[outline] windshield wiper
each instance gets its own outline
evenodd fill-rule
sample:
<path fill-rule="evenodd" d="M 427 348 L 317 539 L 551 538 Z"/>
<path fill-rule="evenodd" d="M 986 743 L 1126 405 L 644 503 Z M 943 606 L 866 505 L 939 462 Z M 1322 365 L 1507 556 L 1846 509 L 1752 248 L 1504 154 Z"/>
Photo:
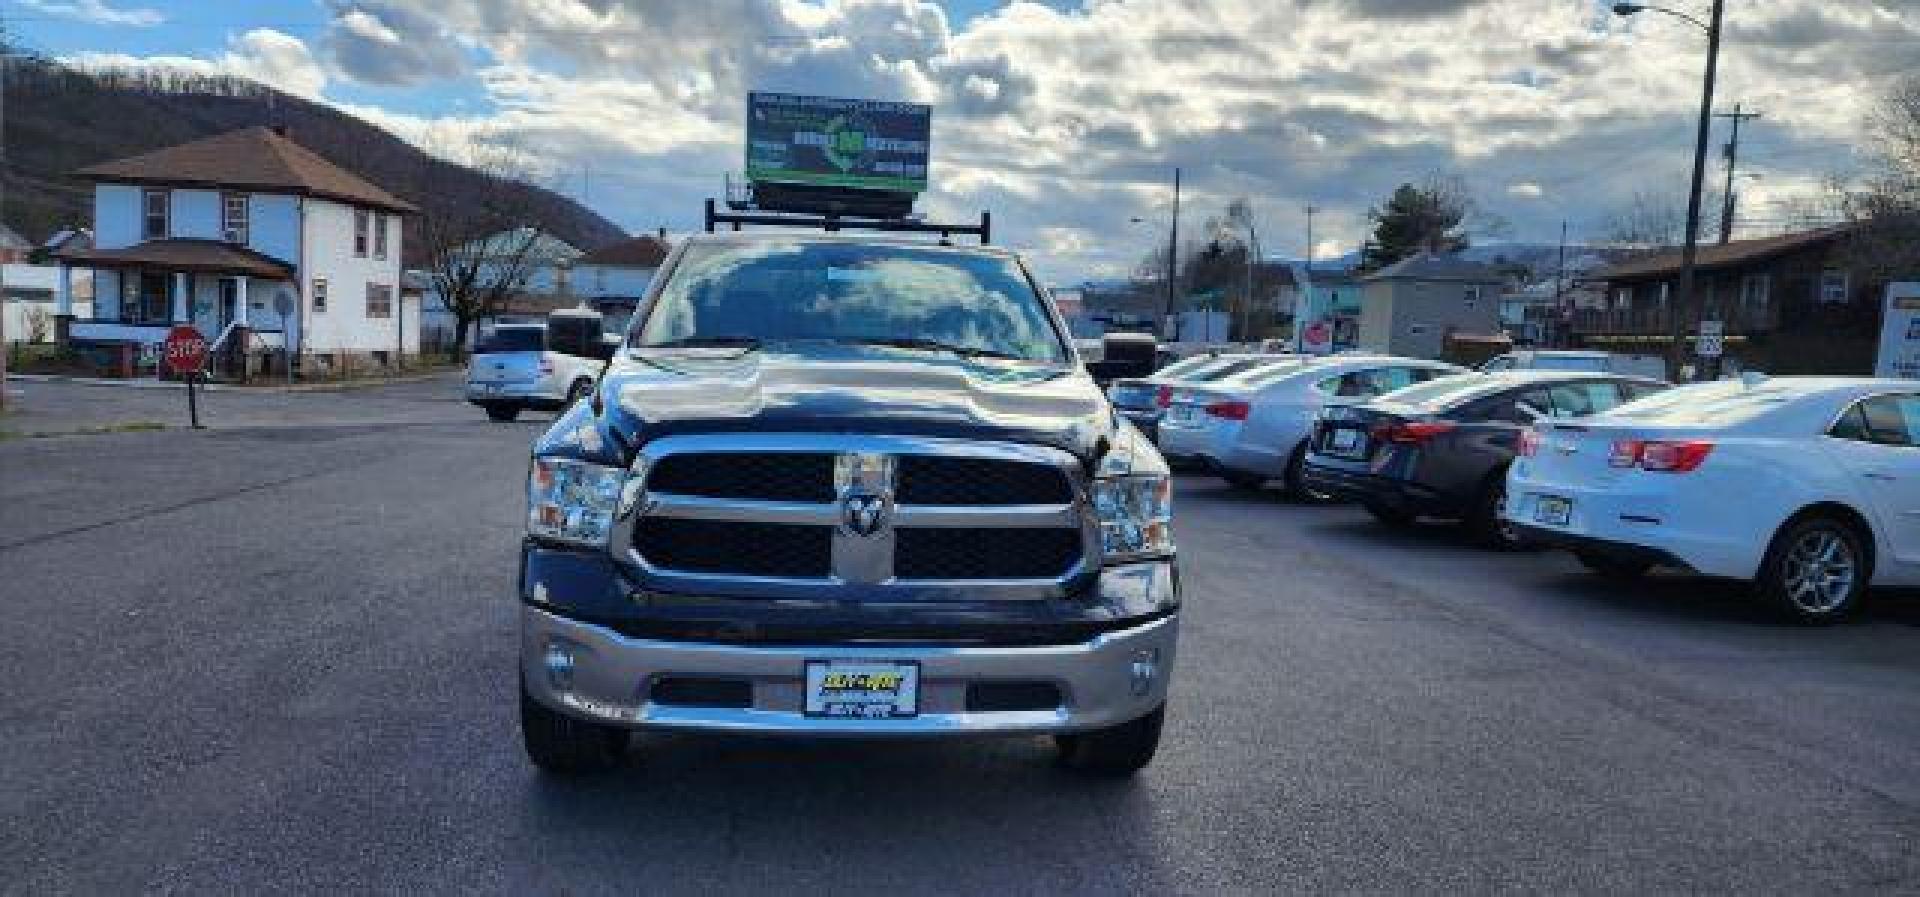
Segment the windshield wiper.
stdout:
<path fill-rule="evenodd" d="M 849 344 L 881 346 L 886 347 L 946 352 L 965 358 L 977 358 L 981 357 L 1023 361 L 1032 360 L 1023 356 L 988 348 L 957 345 L 929 338 L 913 337 L 864 337 L 836 339 L 832 341 Z"/>
<path fill-rule="evenodd" d="M 684 348 L 738 348 L 748 352 L 758 350 L 763 342 L 757 337 L 738 335 L 702 335 L 683 337 L 658 343 L 634 346 L 635 350 L 677 349 Z"/>

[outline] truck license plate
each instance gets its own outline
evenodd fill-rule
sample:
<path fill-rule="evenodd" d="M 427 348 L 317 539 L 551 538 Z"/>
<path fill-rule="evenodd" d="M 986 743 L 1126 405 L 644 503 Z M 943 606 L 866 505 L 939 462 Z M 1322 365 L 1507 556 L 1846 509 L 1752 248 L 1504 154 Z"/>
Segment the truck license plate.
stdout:
<path fill-rule="evenodd" d="M 829 660 L 805 662 L 805 715 L 812 717 L 878 719 L 910 718 L 917 714 L 919 664 L 909 661 L 869 661 Z"/>
<path fill-rule="evenodd" d="M 1536 522 L 1547 525 L 1564 527 L 1570 523 L 1571 501 L 1557 496 L 1541 495 L 1537 497 L 1534 517 Z"/>

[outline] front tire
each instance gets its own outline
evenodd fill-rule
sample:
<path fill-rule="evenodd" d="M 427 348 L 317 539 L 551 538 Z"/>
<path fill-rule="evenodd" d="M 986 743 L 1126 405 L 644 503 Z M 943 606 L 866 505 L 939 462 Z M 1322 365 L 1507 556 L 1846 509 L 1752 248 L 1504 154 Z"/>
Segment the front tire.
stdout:
<path fill-rule="evenodd" d="M 1084 732 L 1055 735 L 1059 763 L 1063 767 L 1092 775 L 1122 777 L 1134 774 L 1149 764 L 1156 754 L 1161 738 L 1165 708 L 1163 704 L 1145 716 L 1116 726 Z"/>
<path fill-rule="evenodd" d="M 579 720 L 551 710 L 540 704 L 527 691 L 523 681 L 520 687 L 520 717 L 524 749 L 529 759 L 544 772 L 560 775 L 582 775 L 604 772 L 620 764 L 628 744 L 629 733 L 620 729 Z"/>
<path fill-rule="evenodd" d="M 1283 475 L 1284 492 L 1288 497 L 1297 501 L 1315 504 L 1331 503 L 1334 499 L 1333 495 L 1313 489 L 1305 483 L 1304 464 L 1308 444 L 1303 440 L 1291 454 Z"/>
<path fill-rule="evenodd" d="M 1833 516 L 1819 515 L 1790 522 L 1774 539 L 1763 561 L 1756 585 L 1761 596 L 1786 616 L 1803 624 L 1822 625 L 1841 620 L 1856 610 L 1863 599 L 1870 579 L 1871 561 L 1865 539 L 1851 523 Z"/>
<path fill-rule="evenodd" d="M 1529 544 L 1513 525 L 1501 515 L 1506 498 L 1505 474 L 1502 470 L 1487 481 L 1476 498 L 1474 508 L 1466 523 L 1473 538 L 1484 547 L 1500 551 L 1519 551 Z"/>
<path fill-rule="evenodd" d="M 521 409 L 517 406 L 510 405 L 492 404 L 484 407 L 489 420 L 496 422 L 512 422 L 516 420 Z"/>

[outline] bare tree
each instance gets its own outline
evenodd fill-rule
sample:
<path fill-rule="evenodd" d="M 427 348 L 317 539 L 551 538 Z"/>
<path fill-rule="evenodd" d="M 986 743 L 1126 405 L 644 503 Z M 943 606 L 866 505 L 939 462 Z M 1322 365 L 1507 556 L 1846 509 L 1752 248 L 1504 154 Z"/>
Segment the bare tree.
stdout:
<path fill-rule="evenodd" d="M 1614 210 L 1603 222 L 1601 238 L 1606 242 L 1620 248 L 1642 252 L 1660 251 L 1677 245 L 1681 242 L 1685 227 L 1683 204 L 1663 195 L 1649 192 L 1637 192 L 1626 205 Z"/>
<path fill-rule="evenodd" d="M 1876 165 L 1857 190 L 1829 188 L 1845 219 L 1854 225 L 1854 236 L 1849 242 L 1853 262 L 1871 274 L 1882 277 L 1910 277 L 1920 274 L 1920 75 L 1905 78 L 1895 85 L 1867 120 L 1868 134 L 1875 151 Z"/>
<path fill-rule="evenodd" d="M 484 174 L 483 187 L 458 206 L 424 207 L 416 223 L 419 256 L 438 300 L 457 322 L 451 350 L 456 359 L 465 355 L 468 336 L 475 322 L 497 314 L 507 300 L 524 291 L 531 276 L 542 267 L 559 261 L 547 251 L 554 241 L 533 225 L 532 190 L 527 189 L 526 169 L 520 155 L 508 148 L 477 143 L 461 148 L 469 166 Z M 439 182 L 455 169 L 423 163 L 420 167 L 414 195 L 428 196 L 448 186 Z"/>

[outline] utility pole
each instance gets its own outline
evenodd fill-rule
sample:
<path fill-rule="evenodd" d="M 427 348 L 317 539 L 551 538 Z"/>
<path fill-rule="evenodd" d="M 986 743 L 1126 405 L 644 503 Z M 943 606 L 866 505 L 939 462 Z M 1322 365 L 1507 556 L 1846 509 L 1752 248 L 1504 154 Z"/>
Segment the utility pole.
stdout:
<path fill-rule="evenodd" d="M 1679 276 L 1677 303 L 1670 311 L 1668 368 L 1669 380 L 1683 382 L 1681 374 L 1687 360 L 1689 331 L 1698 326 L 1701 310 L 1696 301 L 1695 280 L 1703 180 L 1712 115 L 1712 109 L 1725 0 L 1714 0 L 1707 29 L 1708 46 L 1688 202 L 1688 209 Z"/>
<path fill-rule="evenodd" d="M 1243 341 L 1250 341 L 1251 310 L 1254 301 L 1255 267 L 1258 257 L 1258 246 L 1257 223 L 1249 217 L 1249 244 L 1246 249 L 1247 257 L 1245 294 L 1242 305 L 1241 324 L 1241 336 Z"/>
<path fill-rule="evenodd" d="M 1570 310 L 1563 308 L 1565 289 L 1566 254 L 1567 245 L 1568 222 L 1563 218 L 1558 251 L 1558 262 L 1556 272 L 1552 320 L 1554 324 L 1552 331 L 1554 338 L 1548 341 L 1556 344 L 1562 328 L 1558 325 L 1570 317 Z"/>
<path fill-rule="evenodd" d="M 1173 208 L 1169 239 L 1167 273 L 1166 305 L 1163 317 L 1163 331 L 1167 322 L 1173 321 L 1177 274 L 1177 256 L 1181 169 L 1177 166 L 1174 170 L 1173 191 Z M 1178 337 L 1177 324 L 1173 336 Z"/>
<path fill-rule="evenodd" d="M 1730 241 L 1736 208 L 1735 182 L 1741 124 L 1747 120 L 1761 118 L 1761 112 L 1742 112 L 1742 104 L 1736 103 L 1731 113 L 1716 113 L 1715 117 L 1731 119 L 1731 133 L 1729 141 L 1725 146 L 1726 179 L 1719 242 L 1722 246 Z"/>
<path fill-rule="evenodd" d="M 1314 255 L 1313 224 L 1314 217 L 1321 209 L 1309 203 L 1304 209 L 1306 218 L 1306 250 L 1304 263 L 1305 287 L 1298 291 L 1293 317 L 1293 351 L 1305 351 L 1305 328 L 1311 323 L 1307 319 L 1314 316 L 1315 306 L 1312 292 Z"/>

